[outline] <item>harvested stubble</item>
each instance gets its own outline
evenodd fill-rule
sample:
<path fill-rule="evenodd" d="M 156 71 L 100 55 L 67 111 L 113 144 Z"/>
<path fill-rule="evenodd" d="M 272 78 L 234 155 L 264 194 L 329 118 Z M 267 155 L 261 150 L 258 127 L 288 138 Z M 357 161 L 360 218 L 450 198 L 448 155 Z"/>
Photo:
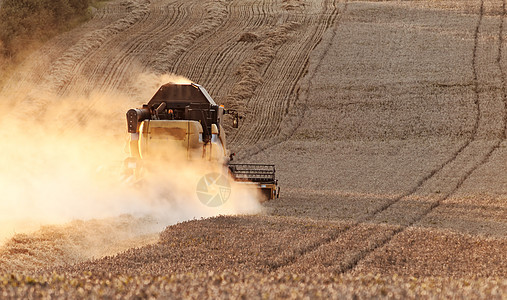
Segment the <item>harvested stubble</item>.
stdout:
<path fill-rule="evenodd" d="M 243 273 L 229 272 L 208 272 L 168 274 L 164 276 L 116 275 L 109 275 L 97 277 L 87 272 L 74 276 L 69 276 L 64 273 L 37 277 L 7 275 L 0 277 L 0 295 L 4 298 L 44 299 L 109 298 L 114 299 L 147 298 L 176 299 L 232 298 L 277 299 L 283 298 L 294 299 L 360 299 L 369 298 L 396 299 L 415 298 L 430 299 L 441 298 L 464 299 L 501 299 L 507 291 L 507 280 L 501 278 L 491 279 L 455 279 L 436 277 L 421 278 L 393 276 L 383 277 L 371 274 L 355 276 L 349 275 L 338 275 L 316 273 L 301 277 L 290 273 L 279 273 L 270 275 L 254 272 Z"/>
<path fill-rule="evenodd" d="M 351 257 L 339 257 L 342 251 L 353 254 L 353 243 L 357 243 L 358 250 L 364 248 L 360 241 L 368 242 L 371 235 L 382 231 L 384 236 L 389 232 L 373 225 L 364 226 L 362 235 L 350 230 L 346 242 L 345 237 L 316 252 L 323 255 L 314 261 L 308 260 L 291 261 L 295 255 L 300 255 L 305 251 L 314 251 L 316 244 L 326 243 L 331 234 L 348 229 L 349 225 L 282 217 L 253 216 L 249 217 L 218 217 L 210 219 L 190 221 L 169 227 L 162 233 L 157 244 L 131 249 L 117 255 L 74 265 L 34 271 L 23 276 L 6 274 L 0 277 L 0 294 L 6 297 L 39 297 L 75 298 L 101 297 L 132 298 L 136 297 L 181 298 L 251 297 L 260 298 L 318 298 L 341 297 L 347 298 L 366 297 L 396 298 L 417 297 L 430 298 L 439 297 L 500 299 L 507 291 L 507 281 L 504 277 L 506 271 L 500 269 L 496 272 L 471 274 L 467 272 L 455 273 L 450 278 L 448 272 L 439 272 L 435 266 L 445 266 L 446 262 L 428 256 L 436 251 L 444 253 L 449 257 L 461 250 L 463 258 L 470 253 L 462 244 L 462 239 L 448 234 L 432 235 L 423 235 L 424 231 L 419 232 L 419 236 L 427 242 L 422 245 L 441 248 L 426 250 L 417 247 L 413 250 L 420 258 L 411 253 L 399 253 L 407 250 L 407 246 L 395 245 L 400 250 L 382 258 L 389 259 L 393 257 L 413 257 L 413 261 L 408 262 L 410 266 L 434 266 L 419 277 L 398 274 L 410 273 L 402 269 L 387 270 L 363 263 L 354 274 L 339 274 L 339 269 L 314 267 L 326 261 L 339 264 Z M 490 256 L 500 266 L 502 258 L 501 254 Z M 484 257 L 481 253 L 482 260 L 476 260 L 478 270 L 482 269 Z M 281 263 L 289 266 L 273 271 L 273 266 Z M 307 264 L 302 273 L 293 272 L 303 264 Z M 456 265 L 446 264 L 451 268 L 464 265 L 458 260 Z M 495 275 L 480 279 L 474 275 Z M 470 242 L 474 247 L 481 244 L 475 240 Z M 491 247 L 485 247 L 486 252 L 496 251 Z M 493 264 L 487 264 L 484 269 L 493 269 Z M 373 276 L 370 271 L 384 273 Z M 415 240 L 417 234 L 408 232 Z M 439 273 L 442 277 L 432 277 Z M 496 245 L 499 250 L 503 245 Z"/>
<path fill-rule="evenodd" d="M 65 55 L 53 65 L 44 65 L 56 76 L 54 82 L 45 81 L 41 75 L 34 80 L 42 86 L 77 82 L 81 74 L 87 75 L 87 87 L 68 84 L 63 90 L 88 91 L 97 85 L 106 90 L 125 86 L 139 62 L 143 70 L 174 71 L 206 86 L 218 102 L 227 100 L 247 113 L 242 128 L 230 132 L 232 148 L 253 161 L 275 162 L 282 184 L 282 199 L 266 204 L 277 217 L 260 216 L 225 218 L 188 222 L 171 227 L 162 233 L 159 243 L 97 260 L 34 272 L 37 279 L 4 276 L 1 291 L 5 296 L 53 295 L 70 298 L 77 296 L 144 297 L 234 297 L 244 295 L 252 297 L 405 297 L 500 298 L 506 294 L 505 241 L 505 141 L 502 131 L 505 121 L 505 49 L 502 1 L 456 0 L 428 1 L 348 1 L 286 1 L 209 1 L 204 8 L 201 1 L 137 1 L 130 1 L 132 12 L 126 13 L 115 0 L 90 23 L 93 33 L 76 41 L 90 52 L 82 53 L 60 40 L 61 50 L 52 50 L 52 58 L 35 58 L 48 63 L 60 53 L 76 55 L 74 60 Z M 382 210 L 371 223 L 345 228 Z M 459 278 L 397 277 L 396 273 L 425 276 L 451 276 Z M 116 30 L 115 23 L 115 11 L 128 22 Z M 431 229 L 425 226 L 449 228 L 474 235 Z M 355 273 L 329 276 L 319 272 L 345 272 Z M 13 88 L 23 87 L 22 80 L 11 81 Z M 281 216 L 332 220 L 333 222 L 291 218 Z M 457 217 L 464 209 L 471 218 Z M 398 232 L 410 224 L 420 227 Z M 273 32 L 275 39 L 266 38 L 265 32 Z M 371 271 L 380 272 L 381 276 L 364 274 Z M 400 198 L 399 204 L 383 208 Z M 287 272 L 302 272 L 297 278 Z M 477 275 L 495 277 L 468 279 Z M 438 206 L 426 215 L 427 207 Z"/>
<path fill-rule="evenodd" d="M 167 228 L 160 236 L 159 242 L 139 249 L 131 249 L 112 257 L 106 257 L 98 260 L 77 264 L 73 266 L 51 269 L 43 272 L 62 271 L 73 274 L 78 274 L 84 270 L 88 270 L 96 274 L 142 274 L 161 275 L 178 272 L 229 271 L 247 271 L 268 272 L 280 265 L 288 264 L 296 257 L 315 246 L 323 243 L 336 232 L 340 231 L 348 227 L 348 223 L 333 223 L 282 217 L 254 216 L 233 217 L 221 217 L 185 222 Z"/>
<path fill-rule="evenodd" d="M 119 218 L 85 221 L 74 221 L 65 225 L 44 226 L 36 232 L 28 234 L 17 234 L 0 247 L 0 273 L 20 273 L 33 272 L 38 269 L 72 264 L 87 260 L 117 253 L 133 246 L 142 246 L 157 241 L 158 235 L 153 234 L 154 230 L 158 226 L 154 220 L 147 218 L 140 219 L 125 215 Z"/>
<path fill-rule="evenodd" d="M 457 278 L 475 277 L 507 277 L 507 271 L 507 240 L 503 238 L 491 238 L 457 233 L 441 230 L 421 228 L 410 228 L 393 239 L 389 244 L 368 256 L 359 264 L 354 272 L 358 274 L 369 272 L 388 274 L 400 274 L 416 276 L 445 276 Z"/>

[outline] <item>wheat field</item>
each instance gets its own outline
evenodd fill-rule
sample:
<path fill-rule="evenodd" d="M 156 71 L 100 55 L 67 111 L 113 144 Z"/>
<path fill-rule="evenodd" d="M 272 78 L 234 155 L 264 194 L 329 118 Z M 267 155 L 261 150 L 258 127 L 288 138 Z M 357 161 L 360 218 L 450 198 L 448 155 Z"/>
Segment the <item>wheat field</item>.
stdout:
<path fill-rule="evenodd" d="M 90 21 L 49 41 L 29 58 L 6 83 L 0 93 L 1 107 L 11 107 L 16 120 L 38 120 L 59 137 L 67 132 L 89 133 L 82 128 L 100 124 L 99 136 L 113 136 L 115 143 L 106 144 L 108 157 L 116 153 L 116 141 L 124 139 L 124 114 L 129 107 L 145 103 L 158 86 L 145 78 L 163 78 L 164 73 L 183 76 L 204 86 L 218 103 L 238 110 L 243 117 L 240 127 L 226 126 L 229 146 L 238 162 L 275 163 L 282 195 L 250 214 L 230 213 L 209 218 L 173 218 L 167 224 L 132 215 L 87 218 L 59 224 L 45 224 L 29 232 L 9 236 L 0 249 L 0 297 L 4 298 L 313 298 L 461 298 L 505 299 L 507 292 L 507 43 L 507 7 L 505 0 L 377 1 L 325 0 L 217 0 L 197 1 L 169 0 L 113 0 L 97 11 Z M 54 116 L 55 107 L 66 109 Z M 0 121 L 5 129 L 12 123 Z"/>

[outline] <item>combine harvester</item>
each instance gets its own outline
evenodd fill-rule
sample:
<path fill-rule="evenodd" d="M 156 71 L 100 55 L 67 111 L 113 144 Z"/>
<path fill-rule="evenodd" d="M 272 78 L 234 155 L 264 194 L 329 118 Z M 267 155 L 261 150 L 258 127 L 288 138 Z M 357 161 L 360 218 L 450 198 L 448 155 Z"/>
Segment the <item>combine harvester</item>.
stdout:
<path fill-rule="evenodd" d="M 227 171 L 236 182 L 260 189 L 264 199 L 269 200 L 279 197 L 279 189 L 275 175 L 275 166 L 262 164 L 231 164 L 232 157 L 227 149 L 225 133 L 222 125 L 224 114 L 231 114 L 233 118 L 233 127 L 238 129 L 239 115 L 235 110 L 227 110 L 222 106 L 217 105 L 203 87 L 195 83 L 185 84 L 168 83 L 160 87 L 157 92 L 148 103 L 137 109 L 130 109 L 127 113 L 127 123 L 130 136 L 130 157 L 126 159 L 126 168 L 128 175 L 135 180 L 141 179 L 151 163 L 156 165 L 157 160 L 183 159 L 192 162 L 205 162 L 222 167 Z"/>

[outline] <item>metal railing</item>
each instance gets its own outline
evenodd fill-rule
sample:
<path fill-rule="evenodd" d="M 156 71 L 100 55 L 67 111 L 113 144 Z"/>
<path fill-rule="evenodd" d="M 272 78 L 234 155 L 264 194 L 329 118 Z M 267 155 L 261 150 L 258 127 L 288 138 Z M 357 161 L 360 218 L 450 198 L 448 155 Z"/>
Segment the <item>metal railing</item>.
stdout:
<path fill-rule="evenodd" d="M 276 182 L 275 171 L 275 165 L 259 164 L 229 164 L 229 168 L 233 176 L 236 181 L 268 182 Z"/>

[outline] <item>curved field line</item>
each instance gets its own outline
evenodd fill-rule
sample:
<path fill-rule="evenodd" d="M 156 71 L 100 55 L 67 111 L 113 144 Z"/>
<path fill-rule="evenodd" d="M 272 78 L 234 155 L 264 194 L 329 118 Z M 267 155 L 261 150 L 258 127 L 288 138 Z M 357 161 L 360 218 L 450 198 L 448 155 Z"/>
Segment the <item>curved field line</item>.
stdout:
<path fill-rule="evenodd" d="M 327 8 L 332 5 L 333 9 L 327 16 L 327 18 L 324 22 L 325 26 L 317 36 L 319 37 L 319 41 L 308 51 L 305 44 L 294 52 L 299 53 L 308 54 L 297 59 L 287 59 L 282 61 L 283 65 L 282 69 L 297 70 L 301 60 L 307 62 L 302 65 L 295 80 L 291 77 L 289 78 L 282 78 L 277 86 L 289 88 L 277 89 L 273 90 L 274 99 L 284 98 L 284 95 L 293 95 L 294 88 L 296 87 L 301 78 L 301 76 L 307 68 L 307 64 L 311 51 L 315 48 L 322 38 L 322 33 L 335 23 L 340 13 L 335 1 L 330 3 L 326 2 L 323 6 Z M 251 136 L 251 140 L 254 144 L 264 139 L 273 140 L 279 135 L 284 124 L 283 121 L 288 113 L 291 99 L 287 98 L 287 101 L 281 105 L 277 105 L 276 108 L 265 112 L 268 116 L 262 119 L 261 127 L 265 129 L 264 131 L 257 131 Z M 268 66 L 265 70 L 263 77 L 269 78 L 273 77 L 277 77 L 277 72 L 272 71 Z M 260 90 L 260 94 L 269 94 L 270 92 L 267 87 L 261 86 Z M 291 1 L 293 2 L 286 6 L 292 9 L 299 1 Z M 347 7 L 347 2 L 345 2 L 343 13 Z M 262 108 L 257 112 L 260 114 L 264 111 Z M 276 125 L 274 129 L 272 125 Z"/>
<path fill-rule="evenodd" d="M 319 15 L 326 16 L 327 20 L 315 22 L 315 29 L 305 33 L 294 31 L 300 39 L 307 40 L 298 44 L 299 48 L 286 49 L 284 43 L 278 44 L 276 39 L 272 45 L 268 45 L 263 53 L 259 53 L 257 58 L 253 57 L 250 61 L 245 62 L 246 69 L 249 70 L 238 84 L 235 94 L 229 95 L 229 101 L 234 102 L 245 103 L 246 120 L 231 141 L 241 152 L 239 156 L 246 156 L 257 152 L 266 143 L 272 143 L 272 139 L 278 135 L 281 125 L 287 114 L 285 109 L 293 101 L 294 95 L 290 93 L 298 83 L 305 71 L 311 52 L 320 41 L 323 33 L 331 26 L 335 19 L 338 11 L 334 2 L 325 1 Z M 312 24 L 313 19 L 299 19 L 300 14 L 295 13 L 287 22 Z M 273 60 L 277 58 L 284 57 L 283 61 L 273 65 Z M 275 79 L 280 84 L 270 83 L 270 79 Z M 330 5 L 335 8 L 330 12 Z M 285 29 L 281 28 L 282 34 Z M 295 62 L 305 62 L 298 64 Z M 263 95 L 264 99 L 259 95 Z"/>
<path fill-rule="evenodd" d="M 133 61 L 137 60 L 138 52 L 146 51 L 159 39 L 161 34 L 167 31 L 176 24 L 177 20 L 184 19 L 179 17 L 183 3 L 176 6 L 171 2 L 154 14 L 154 10 L 150 10 L 145 19 L 127 31 L 132 32 L 133 38 L 125 40 L 120 36 L 110 39 L 100 48 L 105 50 L 91 53 L 92 57 L 81 65 L 76 67 L 76 75 L 71 84 L 67 85 L 67 89 L 72 89 L 76 92 L 81 92 L 75 90 L 79 85 L 79 81 L 82 80 L 81 75 L 85 75 L 87 82 L 96 89 L 100 89 L 104 91 L 116 88 L 124 78 L 125 73 L 131 66 Z M 124 44 L 121 50 L 111 53 L 106 49 L 109 47 L 115 47 L 116 44 Z M 89 66 L 91 61 L 93 68 L 89 71 L 84 71 L 85 65 Z M 98 63 L 93 62 L 98 61 Z"/>
<path fill-rule="evenodd" d="M 300 254 L 300 257 L 308 254 L 327 244 L 334 242 L 343 233 L 354 228 L 362 222 L 368 221 L 381 212 L 386 210 L 393 205 L 403 199 L 415 193 L 419 188 L 439 171 L 456 159 L 459 154 L 471 143 L 477 131 L 480 117 L 479 104 L 478 80 L 476 68 L 476 56 L 479 33 L 479 29 L 482 23 L 483 11 L 483 7 L 481 4 L 480 15 L 475 31 L 475 36 L 472 61 L 473 69 L 475 104 L 477 112 L 473 130 L 472 138 L 470 139 L 463 145 L 447 160 L 441 165 L 422 178 L 411 190 L 373 211 L 364 218 L 355 222 L 352 226 L 338 231 L 325 240 L 321 243 L 313 245 Z M 337 29 L 336 27 L 323 54 L 315 68 L 314 72 L 309 74 L 308 85 L 306 93 L 306 99 L 310 98 L 310 86 L 312 85 L 314 77 L 320 67 L 325 56 L 332 43 L 333 40 L 337 33 Z M 272 266 L 272 271 L 291 264 L 295 262 L 299 257 L 290 257 L 287 261 L 282 264 Z M 292 131 L 291 136 L 293 135 L 302 123 L 304 116 L 303 116 Z M 305 106 L 307 102 L 305 101 Z"/>
<path fill-rule="evenodd" d="M 454 188 L 442 198 L 434 202 L 416 218 L 412 220 L 407 224 L 394 230 L 392 234 L 370 249 L 361 254 L 346 268 L 341 272 L 344 273 L 350 271 L 356 267 L 366 256 L 390 242 L 393 238 L 424 218 L 424 217 L 430 213 L 444 201 L 448 199 L 457 192 L 472 173 L 489 161 L 493 153 L 498 150 L 502 142 L 506 141 L 507 119 L 507 99 L 506 74 L 501 62 L 502 62 L 503 45 L 504 39 L 503 34 L 505 29 L 504 26 L 504 18 L 506 15 L 506 0 L 502 0 L 502 12 L 500 19 L 498 34 L 499 45 L 498 45 L 496 61 L 501 75 L 501 81 L 502 101 L 504 106 L 503 115 L 503 131 L 500 139 L 498 139 L 492 147 L 487 151 L 482 159 L 476 164 L 462 175 Z M 474 80 L 477 97 L 479 98 L 479 83 L 476 60 L 479 35 L 479 29 L 481 25 L 484 14 L 484 0 L 481 0 L 480 12 L 478 25 L 476 31 L 474 49 Z"/>
<path fill-rule="evenodd" d="M 175 8 L 170 4 L 165 6 L 165 9 L 156 14 L 150 12 L 146 14 L 144 20 L 139 22 L 129 30 L 135 33 L 133 38 L 127 40 L 121 51 L 115 52 L 111 58 L 107 52 L 104 58 L 104 51 L 108 52 L 107 47 L 118 42 L 117 40 L 123 38 L 120 36 L 110 39 L 97 51 L 90 52 L 88 58 L 83 60 L 74 67 L 74 75 L 71 82 L 62 89 L 61 93 L 68 93 L 79 94 L 86 93 L 86 89 L 93 85 L 95 91 L 107 92 L 116 88 L 125 80 L 125 76 L 137 59 L 138 53 L 146 50 L 152 44 L 158 40 L 163 33 L 174 27 L 177 21 L 186 18 L 177 18 L 181 12 L 181 8 L 182 3 Z M 80 121 L 66 125 L 66 131 L 79 123 L 85 122 L 92 116 L 88 112 L 93 109 L 99 99 L 91 100 L 86 106 L 80 110 L 76 120 Z M 87 86 L 80 85 L 80 80 L 83 80 L 82 75 L 85 75 Z M 93 67 L 90 72 L 85 71 L 85 67 L 90 65 L 91 61 Z M 145 22 L 149 26 L 143 26 Z M 153 22 L 154 17 L 158 18 Z M 136 27 L 142 27 L 137 30 Z M 160 23 L 158 19 L 162 20 Z"/>
<path fill-rule="evenodd" d="M 172 39 L 166 43 L 164 47 L 156 54 L 154 58 L 149 64 L 151 66 L 157 71 L 161 73 L 166 73 L 174 71 L 174 64 L 177 58 L 185 52 L 186 52 L 189 47 L 193 45 L 198 38 L 216 28 L 227 18 L 229 13 L 228 8 L 229 2 L 223 0 L 221 1 L 209 1 L 205 4 L 207 13 L 202 23 L 192 27 L 188 30 L 177 35 Z"/>
<path fill-rule="evenodd" d="M 74 64 L 72 69 L 71 78 L 65 81 L 69 82 L 60 88 L 59 94 L 63 94 L 73 86 L 75 85 L 75 78 L 79 76 L 83 73 L 82 70 L 90 61 L 94 61 L 95 57 L 93 57 L 102 51 L 99 51 L 103 48 L 107 48 L 111 43 L 115 36 L 119 35 L 125 31 L 127 31 L 136 26 L 136 24 L 144 22 L 148 18 L 150 17 L 150 12 L 147 8 L 145 15 L 144 13 L 135 23 L 120 32 L 116 32 L 113 34 L 105 38 L 99 47 L 94 48 L 90 51 L 86 53 L 86 56 L 81 59 Z M 103 9 L 99 10 L 104 17 L 111 17 L 113 12 Z M 114 7 L 124 6 L 120 4 Z M 116 22 L 122 22 L 121 18 L 119 21 L 117 20 Z M 131 10 L 131 7 L 127 8 Z"/>
<path fill-rule="evenodd" d="M 241 77 L 240 81 L 236 83 L 232 92 L 225 100 L 226 103 L 233 103 L 237 109 L 243 107 L 250 100 L 258 86 L 262 83 L 263 78 L 262 73 L 264 68 L 274 59 L 276 52 L 276 48 L 285 42 L 289 33 L 295 29 L 296 23 L 284 23 L 267 33 L 268 38 L 259 45 L 255 55 L 242 63 L 238 71 Z M 274 37 L 270 37 L 271 34 Z"/>
<path fill-rule="evenodd" d="M 272 266 L 272 271 L 293 263 L 298 259 L 307 254 L 314 251 L 324 245 L 329 244 L 337 240 L 342 233 L 349 231 L 358 226 L 362 222 L 372 221 L 373 217 L 386 210 L 403 199 L 415 194 L 427 181 L 441 171 L 448 165 L 455 161 L 476 138 L 481 118 L 479 85 L 477 57 L 478 53 L 479 34 L 484 14 L 484 1 L 481 0 L 479 16 L 474 35 L 474 43 L 472 60 L 475 102 L 476 112 L 477 110 L 476 119 L 472 133 L 471 138 L 462 146 L 447 160 L 440 166 L 421 179 L 413 189 L 376 210 L 360 220 L 356 221 L 353 225 L 342 230 L 336 232 L 322 243 L 314 245 L 305 250 L 297 257 L 290 257 L 282 264 Z M 456 192 L 475 170 L 486 163 L 490 158 L 495 150 L 497 150 L 505 139 L 505 134 L 507 130 L 507 97 L 505 72 L 500 62 L 503 50 L 503 32 L 504 30 L 502 18 L 499 31 L 499 45 L 498 54 L 496 60 L 502 75 L 502 94 L 504 106 L 504 128 L 502 138 L 495 143 L 485 154 L 482 160 L 481 160 L 463 174 L 458 181 L 455 186 L 447 195 L 431 204 L 430 207 L 421 212 L 417 217 L 396 229 L 377 243 L 362 251 L 352 259 L 346 267 L 341 270 L 342 273 L 352 270 L 363 259 L 369 254 L 388 243 L 397 235 L 416 223 Z M 505 16 L 505 0 L 504 0 L 503 11 Z"/>
<path fill-rule="evenodd" d="M 237 17 L 227 20 L 224 32 L 216 31 L 216 36 L 209 37 L 208 44 L 196 43 L 175 62 L 173 70 L 177 73 L 186 75 L 192 79 L 199 79 L 199 82 L 204 82 L 211 90 L 215 89 L 217 93 L 212 93 L 215 99 L 231 108 L 240 106 L 237 99 L 231 99 L 231 94 L 250 84 L 250 90 L 244 98 L 249 98 L 253 95 L 252 91 L 259 86 L 257 82 L 249 80 L 256 76 L 261 76 L 270 65 L 272 59 L 271 54 L 276 53 L 271 46 L 275 43 L 282 44 L 283 40 L 278 42 L 277 37 L 270 37 L 289 25 L 286 21 L 293 17 L 293 14 L 273 10 L 272 2 L 262 1 L 260 7 L 254 3 L 248 5 L 245 11 L 242 5 L 238 7 L 239 13 L 243 15 L 246 10 L 245 18 Z M 233 75 L 239 72 L 248 73 L 244 76 L 236 76 L 245 80 L 240 84 L 230 85 L 231 70 L 236 66 L 239 58 L 248 57 Z M 240 32 L 261 32 L 262 38 L 258 41 L 251 43 L 238 41 Z M 256 26 L 265 26 L 270 23 L 276 24 L 275 20 L 269 21 L 268 16 L 273 20 L 273 16 L 279 16 L 278 21 L 281 25 L 275 27 L 268 32 L 259 31 Z M 253 55 L 249 55 L 254 44 Z M 240 24 L 234 24 L 235 20 L 239 20 Z M 218 49 L 214 48 L 219 42 Z M 226 91 L 232 89 L 231 93 Z"/>
<path fill-rule="evenodd" d="M 253 27 L 258 21 L 258 19 L 263 20 L 262 25 L 266 22 L 266 15 L 262 15 L 259 19 L 253 10 L 258 6 L 254 3 L 246 7 L 243 11 L 241 6 L 237 9 L 231 5 L 229 13 L 231 15 L 238 10 L 239 16 L 232 17 L 227 19 L 220 28 L 225 30 L 216 30 L 206 36 L 206 41 L 201 43 L 195 43 L 191 48 L 178 58 L 174 65 L 173 71 L 178 74 L 182 73 L 186 76 L 208 86 L 214 97 L 217 102 L 223 104 L 221 100 L 221 95 L 228 86 L 224 86 L 236 61 L 240 61 L 248 50 L 250 45 L 238 41 L 238 33 Z"/>
<path fill-rule="evenodd" d="M 159 40 L 163 33 L 168 31 L 176 26 L 178 20 L 185 19 L 184 15 L 180 17 L 181 7 L 184 3 L 180 3 L 176 8 L 171 5 L 166 5 L 162 13 L 155 14 L 163 21 L 160 22 L 156 19 L 151 18 L 146 22 L 149 24 L 156 24 L 152 27 L 147 26 L 138 30 L 134 30 L 136 37 L 130 40 L 126 46 L 125 50 L 115 57 L 113 62 L 109 64 L 106 60 L 102 63 L 107 66 L 104 79 L 99 82 L 99 85 L 102 91 L 106 91 L 118 88 L 125 79 L 125 75 L 132 66 L 133 62 L 137 61 L 138 57 L 138 53 L 144 52 Z"/>
<path fill-rule="evenodd" d="M 322 15 L 327 15 L 327 19 L 323 22 L 326 26 L 322 27 L 317 26 L 312 35 L 317 38 L 311 45 L 311 47 L 299 61 L 304 61 L 298 71 L 295 79 L 287 83 L 290 88 L 286 93 L 289 95 L 295 95 L 294 99 L 289 98 L 279 112 L 282 112 L 281 120 L 276 127 L 276 134 L 278 138 L 271 139 L 264 143 L 256 143 L 260 140 L 255 140 L 256 146 L 243 151 L 249 156 L 257 154 L 290 138 L 300 125 L 303 120 L 307 105 L 308 97 L 306 97 L 306 101 L 302 100 L 300 92 L 302 90 L 301 85 L 305 84 L 300 82 L 304 79 L 306 74 L 310 72 L 310 78 L 313 79 L 313 73 L 308 70 L 311 53 L 321 42 L 323 33 L 333 25 L 337 26 L 340 22 L 341 17 L 347 10 L 348 1 L 346 0 L 344 3 L 343 11 L 340 12 L 337 4 L 340 1 L 333 1 L 330 5 L 328 0 L 324 2 Z M 295 112 L 297 120 L 296 125 L 292 126 L 288 133 L 280 133 L 281 124 L 283 121 L 292 122 L 291 107 L 298 110 L 295 106 L 301 102 L 303 107 L 299 113 Z M 323 57 L 327 54 L 330 43 L 324 50 L 323 56 L 319 57 L 319 63 L 316 65 L 321 65 Z M 326 13 L 332 4 L 332 12 Z M 333 36 L 337 33 L 333 30 Z M 271 91 L 267 91 L 268 96 Z M 240 143 L 244 145 L 247 143 Z"/>
<path fill-rule="evenodd" d="M 231 14 L 236 13 L 239 15 L 229 19 L 223 26 L 224 30 L 215 32 L 213 36 L 207 36 L 211 39 L 210 43 L 205 43 L 205 45 L 195 44 L 188 52 L 187 51 L 175 65 L 175 71 L 185 70 L 190 78 L 199 80 L 209 86 L 212 91 L 216 101 L 221 104 L 229 105 L 224 99 L 231 87 L 230 76 L 235 74 L 237 64 L 243 59 L 250 54 L 253 43 L 239 42 L 239 33 L 245 32 L 255 31 L 259 26 L 269 24 L 268 14 L 260 13 L 259 10 L 265 11 L 266 1 L 258 1 L 246 6 L 239 5 L 231 7 Z M 204 73 L 203 70 L 210 70 Z"/>
<path fill-rule="evenodd" d="M 78 63 L 74 65 L 73 70 L 72 77 L 68 81 L 66 85 L 61 87 L 58 93 L 62 95 L 68 93 L 71 89 L 75 89 L 76 86 L 78 86 L 78 81 L 85 75 L 88 82 L 94 79 L 98 69 L 106 63 L 110 69 L 115 70 L 117 66 L 116 63 L 118 62 L 105 61 L 103 60 L 96 64 L 93 70 L 88 74 L 84 74 L 83 70 L 87 64 L 94 60 L 94 56 L 101 53 L 100 49 L 106 48 L 111 44 L 114 39 L 115 38 L 104 41 L 99 48 L 95 49 L 95 51 L 90 51 L 85 58 L 84 58 Z M 149 9 L 141 20 L 139 20 L 139 23 L 145 22 L 151 15 Z M 110 74 L 112 72 L 106 72 L 106 74 Z M 124 54 L 125 56 L 128 54 Z"/>
<path fill-rule="evenodd" d="M 124 18 L 117 21 L 103 29 L 96 30 L 69 49 L 65 55 L 55 63 L 51 69 L 47 78 L 47 82 L 50 82 L 53 90 L 59 90 L 66 85 L 74 73 L 75 66 L 85 61 L 92 51 L 94 51 L 101 47 L 103 43 L 115 35 L 126 30 L 141 20 L 149 11 L 148 4 L 144 1 L 140 1 L 127 17 Z"/>
<path fill-rule="evenodd" d="M 131 21 L 137 17 L 132 15 L 133 11 L 129 11 L 123 6 L 115 1 L 107 4 L 103 9 L 97 11 L 92 20 L 68 32 L 56 37 L 29 56 L 21 65 L 18 69 L 19 71 L 12 75 L 8 80 L 1 88 L 1 93 L 9 98 L 14 98 L 12 105 L 16 105 L 27 102 L 38 107 L 37 111 L 44 111 L 44 104 L 50 101 L 50 97 L 45 97 L 44 93 L 54 94 L 54 89 L 50 77 L 57 75 L 56 67 L 63 67 L 67 70 L 72 67 L 71 57 L 67 57 L 69 52 L 78 53 L 80 49 L 76 45 L 83 44 L 87 40 L 92 40 L 97 32 L 102 34 L 113 31 L 119 27 L 118 22 Z M 102 11 L 111 12 L 111 15 L 106 16 Z M 83 55 L 82 60 L 86 60 L 85 53 L 79 53 Z M 27 90 L 35 90 L 32 92 L 27 93 Z M 99 31 L 97 25 L 101 26 Z"/>
<path fill-rule="evenodd" d="M 227 16 L 227 9 L 225 1 L 208 1 L 205 5 L 207 14 L 205 21 L 189 28 L 165 43 L 163 47 L 151 59 L 147 64 L 147 68 L 154 69 L 162 73 L 166 73 L 173 61 L 188 49 L 198 38 L 220 25 Z M 105 75 L 103 80 L 103 84 L 99 84 L 100 89 L 105 92 L 114 88 L 121 84 L 123 78 L 136 58 L 137 52 L 149 47 L 149 42 L 159 40 L 162 32 L 166 32 L 177 20 L 187 20 L 188 18 L 181 17 L 169 19 L 169 23 L 165 24 L 158 21 L 153 29 L 142 27 L 142 32 L 133 30 L 137 36 L 133 39 L 129 39 L 125 50 L 120 53 L 112 62 L 102 59 L 102 64 L 97 65 L 94 72 L 105 68 Z M 88 110 L 82 110 L 80 115 L 84 116 L 78 120 L 82 122 L 87 120 L 87 113 L 94 105 L 94 103 L 89 103 Z M 148 40 L 145 33 L 149 33 L 150 38 Z M 171 29 L 176 32 L 176 28 Z M 160 17 L 168 17 L 163 15 Z"/>
<path fill-rule="evenodd" d="M 147 0 L 139 0 L 133 3 L 133 8 L 127 15 L 101 29 L 95 30 L 86 35 L 71 47 L 65 51 L 63 55 L 53 63 L 42 80 L 38 85 L 39 86 L 36 90 L 35 95 L 30 94 L 26 95 L 18 104 L 25 103 L 29 103 L 28 108 L 31 111 L 37 112 L 36 116 L 41 117 L 47 109 L 47 104 L 51 102 L 53 95 L 58 94 L 61 90 L 67 86 L 74 75 L 75 68 L 88 60 L 91 54 L 99 49 L 103 43 L 110 39 L 110 38 L 127 30 L 141 20 L 148 12 Z"/>

